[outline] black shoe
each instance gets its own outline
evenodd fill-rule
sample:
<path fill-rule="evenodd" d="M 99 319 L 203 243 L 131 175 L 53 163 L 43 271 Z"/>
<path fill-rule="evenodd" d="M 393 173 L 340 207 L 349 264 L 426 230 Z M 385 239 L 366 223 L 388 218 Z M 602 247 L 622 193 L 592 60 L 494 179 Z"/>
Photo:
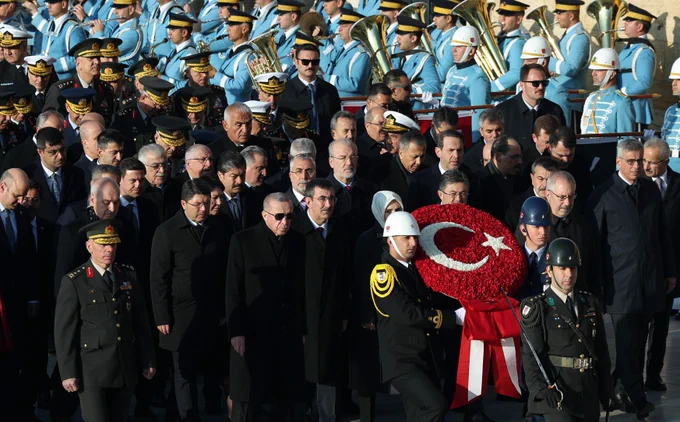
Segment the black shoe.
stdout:
<path fill-rule="evenodd" d="M 621 392 L 616 394 L 616 401 L 619 408 L 622 412 L 629 413 L 636 413 L 636 408 L 628 396 L 625 392 Z"/>
<path fill-rule="evenodd" d="M 649 416 L 650 413 L 655 410 L 655 405 L 645 399 L 640 402 L 636 403 L 636 415 L 638 420 L 642 420 Z"/>
<path fill-rule="evenodd" d="M 223 413 L 220 400 L 206 400 L 205 411 L 206 414 L 211 415 L 219 415 Z"/>
<path fill-rule="evenodd" d="M 152 411 L 149 406 L 136 406 L 134 413 L 134 417 L 136 421 L 155 421 L 159 419 Z"/>
<path fill-rule="evenodd" d="M 650 390 L 655 391 L 667 391 L 667 387 L 665 383 L 661 377 L 659 376 L 656 376 L 652 377 L 648 377 L 646 382 L 645 383 L 645 387 Z"/>
<path fill-rule="evenodd" d="M 466 422 L 495 422 L 487 416 L 484 412 L 476 412 L 474 413 L 466 413 L 465 412 L 463 421 Z"/>

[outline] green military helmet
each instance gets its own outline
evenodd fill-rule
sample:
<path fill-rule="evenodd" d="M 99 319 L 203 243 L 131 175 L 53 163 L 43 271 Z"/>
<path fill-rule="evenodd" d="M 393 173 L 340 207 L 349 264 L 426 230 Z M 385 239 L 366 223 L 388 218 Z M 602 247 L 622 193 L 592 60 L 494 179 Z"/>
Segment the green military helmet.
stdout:
<path fill-rule="evenodd" d="M 565 267 L 579 267 L 581 264 L 580 252 L 576 244 L 570 239 L 562 237 L 556 239 L 549 244 L 546 256 L 546 265 Z"/>

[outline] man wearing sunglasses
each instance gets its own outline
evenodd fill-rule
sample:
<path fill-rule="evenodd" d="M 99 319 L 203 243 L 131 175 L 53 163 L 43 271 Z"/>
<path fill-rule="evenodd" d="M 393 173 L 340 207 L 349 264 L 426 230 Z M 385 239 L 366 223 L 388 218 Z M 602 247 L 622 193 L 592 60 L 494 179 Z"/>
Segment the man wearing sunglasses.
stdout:
<path fill-rule="evenodd" d="M 520 71 L 520 84 L 521 92 L 496 106 L 497 109 L 503 113 L 505 120 L 505 134 L 515 139 L 525 149 L 533 147 L 532 133 L 535 120 L 540 116 L 551 115 L 556 116 L 562 125 L 566 124 L 564 113 L 560 106 L 545 98 L 546 87 L 549 83 L 548 75 L 540 64 L 523 65 Z"/>
<path fill-rule="evenodd" d="M 278 421 L 299 420 L 303 406 L 295 406 L 296 400 L 303 396 L 305 367 L 303 346 L 307 332 L 304 317 L 305 256 L 304 239 L 300 233 L 290 229 L 294 215 L 292 204 L 284 193 L 272 193 L 265 198 L 261 214 L 263 221 L 253 227 L 232 236 L 227 266 L 226 305 L 227 324 L 231 344 L 230 381 L 233 404 L 231 422 L 243 422 L 255 420 L 253 416 L 264 404 L 270 404 L 266 420 Z"/>

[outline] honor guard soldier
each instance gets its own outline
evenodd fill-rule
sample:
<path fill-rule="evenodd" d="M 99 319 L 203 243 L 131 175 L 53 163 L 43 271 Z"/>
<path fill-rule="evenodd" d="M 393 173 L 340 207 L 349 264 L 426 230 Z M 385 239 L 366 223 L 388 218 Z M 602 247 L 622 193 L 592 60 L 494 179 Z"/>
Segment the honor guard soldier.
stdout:
<path fill-rule="evenodd" d="M 269 132 L 280 127 L 281 125 L 281 113 L 278 113 L 280 96 L 284 91 L 286 82 L 288 78 L 288 74 L 278 72 L 262 73 L 255 78 L 258 100 L 269 103 L 270 107 L 270 117 L 271 123 L 267 130 Z"/>
<path fill-rule="evenodd" d="M 175 102 L 175 108 L 178 112 L 178 116 L 186 119 L 190 125 L 192 131 L 197 130 L 209 130 L 219 125 L 219 122 L 212 122 L 207 118 L 208 99 L 211 92 L 209 88 L 205 87 L 193 87 L 187 86 L 177 91 L 174 96 Z"/>
<path fill-rule="evenodd" d="M 132 156 L 143 146 L 153 142 L 155 130 L 152 119 L 157 116 L 164 114 L 169 104 L 169 92 L 174 86 L 170 83 L 156 77 L 147 76 L 140 79 L 140 87 L 136 102 L 114 114 L 111 127 L 118 130 L 125 135 L 126 143 L 124 149 L 126 157 Z"/>
<path fill-rule="evenodd" d="M 430 54 L 422 50 L 421 42 L 424 30 L 426 32 L 426 25 L 419 21 L 403 15 L 398 15 L 397 35 L 396 40 L 400 49 L 399 58 L 392 58 L 392 62 L 394 69 L 398 68 L 405 72 L 412 84 L 412 92 L 418 94 L 423 94 L 420 100 L 413 103 L 413 109 L 421 109 L 426 108 L 424 104 L 433 105 L 438 105 L 439 101 L 432 98 L 432 93 L 440 92 L 439 78 L 435 66 L 435 58 Z"/>
<path fill-rule="evenodd" d="M 503 55 L 508 67 L 508 72 L 492 82 L 492 91 L 502 91 L 514 88 L 520 80 L 520 70 L 522 66 L 521 52 L 524 44 L 529 37 L 522 30 L 522 22 L 524 17 L 524 13 L 528 5 L 514 0 L 506 0 L 501 2 L 497 12 L 499 16 L 499 21 L 501 25 L 501 30 L 497 37 L 499 48 Z"/>
<path fill-rule="evenodd" d="M 408 4 L 403 0 L 381 0 L 379 6 L 380 14 L 386 17 L 388 20 L 389 25 L 386 32 L 386 45 L 389 55 L 391 56 L 400 51 L 396 41 L 398 21 L 397 20 L 398 13 Z"/>
<path fill-rule="evenodd" d="M 252 47 L 248 41 L 254 17 L 246 13 L 233 9 L 226 21 L 229 26 L 229 39 L 234 43 L 228 53 L 217 53 L 211 64 L 213 68 L 209 73 L 211 83 L 224 89 L 228 105 L 237 102 L 245 102 L 250 98 L 252 83 L 247 67 L 246 58 Z"/>
<path fill-rule="evenodd" d="M 135 97 L 135 91 L 133 79 L 125 75 L 125 70 L 128 66 L 121 63 L 109 62 L 100 64 L 100 79 L 110 85 L 113 91 L 114 97 L 114 113 L 124 108 L 124 105 L 130 105 Z"/>
<path fill-rule="evenodd" d="M 436 69 L 442 85 L 446 82 L 446 76 L 454 62 L 451 48 L 450 48 L 452 36 L 457 29 L 455 25 L 457 17 L 451 13 L 456 3 L 446 0 L 434 0 L 432 10 L 432 18 L 435 28 L 431 33 L 433 47 L 437 57 Z"/>
<path fill-rule="evenodd" d="M 35 90 L 35 94 L 33 100 L 34 107 L 37 111 L 39 115 L 45 103 L 46 93 L 50 87 L 50 82 L 56 79 L 53 66 L 56 60 L 54 58 L 47 56 L 29 56 L 25 58 L 27 70 L 27 81 Z"/>
<path fill-rule="evenodd" d="M 217 12 L 219 15 L 220 20 L 217 27 L 212 31 L 208 33 L 194 32 L 193 35 L 194 42 L 199 46 L 199 50 L 201 50 L 199 43 L 205 43 L 213 53 L 224 52 L 231 48 L 233 44 L 228 37 L 228 29 L 229 25 L 226 21 L 230 14 L 231 10 L 239 8 L 239 0 L 217 0 Z"/>
<path fill-rule="evenodd" d="M 276 38 L 277 55 L 284 70 L 293 64 L 293 60 L 290 56 L 291 50 L 294 44 L 296 36 L 296 32 L 300 29 L 299 23 L 301 14 L 301 10 L 304 6 L 303 3 L 293 0 L 279 0 L 276 8 L 277 20 L 280 30 Z"/>
<path fill-rule="evenodd" d="M 162 78 L 174 84 L 182 80 L 184 76 L 184 63 L 181 58 L 188 55 L 192 55 L 198 53 L 194 46 L 191 34 L 196 21 L 181 14 L 170 13 L 170 19 L 167 25 L 167 32 L 168 38 L 174 47 L 167 57 L 162 57 L 159 62 L 159 69 Z"/>
<path fill-rule="evenodd" d="M 366 93 L 370 79 L 371 67 L 370 58 L 358 41 L 352 39 L 349 34 L 351 26 L 364 17 L 356 12 L 343 9 L 339 21 L 338 31 L 339 37 L 342 42 L 342 46 L 338 52 L 337 50 L 324 79 L 337 88 L 339 97 L 361 96 Z"/>
<path fill-rule="evenodd" d="M 623 18 L 623 26 L 625 34 L 628 38 L 625 47 L 619 52 L 620 70 L 617 75 L 617 82 L 624 94 L 633 95 L 647 94 L 652 83 L 656 66 L 655 50 L 652 44 L 647 38 L 652 22 L 656 17 L 645 10 L 628 3 L 628 12 Z M 652 121 L 652 103 L 650 99 L 635 99 L 633 103 L 635 114 L 635 122 L 639 125 L 638 129 L 645 129 Z"/>
<path fill-rule="evenodd" d="M 144 44 L 141 51 L 145 55 L 154 55 L 160 57 L 168 56 L 172 51 L 173 47 L 167 35 L 167 27 L 170 20 L 170 14 L 184 14 L 183 9 L 173 0 L 159 0 L 156 7 L 150 13 L 150 17 L 146 22 L 146 26 L 143 27 L 144 31 Z"/>
<path fill-rule="evenodd" d="M 490 104 L 490 83 L 488 78 L 473 58 L 479 45 L 479 32 L 472 26 L 464 26 L 457 29 L 450 41 L 454 64 L 448 72 L 443 89 L 443 94 L 441 105 L 447 107 L 457 107 L 486 104 Z M 471 128 L 478 128 L 478 111 L 473 111 Z"/>
<path fill-rule="evenodd" d="M 267 136 L 266 132 L 268 128 L 270 128 L 272 122 L 270 118 L 270 104 L 267 102 L 251 100 L 244 103 L 251 111 L 253 119 L 252 124 L 251 135 L 256 136 Z"/>
<path fill-rule="evenodd" d="M 556 0 L 555 18 L 561 28 L 566 29 L 559 42 L 559 47 L 564 60 L 555 60 L 549 62 L 549 71 L 554 75 L 554 81 L 565 89 L 583 89 L 586 85 L 586 76 L 588 64 L 591 54 L 589 37 L 580 20 L 580 6 L 584 4 L 582 0 Z M 581 110 L 580 105 L 570 103 L 571 110 Z M 567 117 L 568 122 L 572 120 Z"/>
<path fill-rule="evenodd" d="M 68 54 L 75 59 L 76 70 L 76 74 L 71 78 L 57 82 L 50 88 L 47 94 L 43 111 L 51 109 L 59 111 L 66 117 L 65 110 L 59 102 L 59 97 L 62 90 L 74 87 L 90 88 L 95 90 L 94 106 L 93 111 L 102 115 L 105 119 L 109 119 L 113 108 L 114 97 L 113 92 L 110 86 L 99 79 L 101 48 L 101 40 L 95 38 L 91 38 L 83 41 L 69 50 Z"/>
<path fill-rule="evenodd" d="M 620 68 L 618 56 L 615 50 L 610 48 L 602 48 L 594 54 L 589 67 L 592 71 L 593 85 L 601 87 L 596 91 L 591 93 L 586 99 L 581 120 L 581 134 L 598 133 L 606 133 L 629 132 L 633 131 L 634 119 L 634 113 L 632 103 L 625 93 L 618 89 L 616 82 L 617 73 Z"/>
<path fill-rule="evenodd" d="M 123 43 L 119 46 L 120 52 L 119 62 L 123 63 L 129 66 L 133 64 L 139 60 L 140 55 L 144 41 L 144 35 L 138 19 L 135 14 L 136 0 L 113 0 L 113 12 L 117 18 L 117 25 L 111 34 L 111 37 L 121 39 Z"/>
<path fill-rule="evenodd" d="M 663 125 L 661 129 L 661 137 L 668 143 L 670 150 L 670 158 L 669 165 L 675 169 L 680 169 L 680 98 L 678 98 L 678 101 L 670 106 L 666 111 L 664 117 Z M 676 59 L 672 66 L 669 77 L 671 81 L 671 88 L 674 96 L 680 97 L 680 63 L 680 59 Z"/>
<path fill-rule="evenodd" d="M 143 295 L 133 266 L 115 263 L 116 253 L 120 239 L 118 232 L 118 220 L 98 220 L 85 226 L 80 231 L 86 233 L 88 239 L 86 245 L 91 258 L 80 267 L 63 277 L 55 305 L 55 344 L 59 369 L 63 388 L 70 393 L 78 393 L 82 415 L 85 421 L 99 421 L 124 422 L 128 420 L 129 405 L 138 379 L 138 370 L 147 379 L 153 378 L 155 371 L 154 345 Z"/>
<path fill-rule="evenodd" d="M 385 222 L 383 234 L 389 248 L 382 256 L 382 262 L 373 269 L 370 279 L 370 289 L 372 301 L 377 312 L 377 328 L 382 381 L 391 383 L 401 394 L 408 422 L 442 422 L 449 409 L 449 403 L 440 390 L 440 380 L 444 375 L 442 351 L 439 340 L 439 329 L 455 328 L 456 318 L 454 311 L 445 313 L 435 307 L 433 293 L 424 283 L 413 263 L 420 234 L 418 224 L 408 212 L 399 211 L 391 213 Z M 401 339 L 411 339 L 405 345 Z"/>
<path fill-rule="evenodd" d="M 152 122 L 156 130 L 154 137 L 155 143 L 161 146 L 164 150 L 167 156 L 170 165 L 171 177 L 175 177 L 184 170 L 184 155 L 189 132 L 191 128 L 188 122 L 184 119 L 174 116 L 160 116 L 153 118 Z"/>
<path fill-rule="evenodd" d="M 65 146 L 69 147 L 78 141 L 80 124 L 83 116 L 91 112 L 93 108 L 93 101 L 95 94 L 94 89 L 84 88 L 77 88 L 74 87 L 62 90 L 60 95 L 66 112 L 63 131 Z"/>
<path fill-rule="evenodd" d="M 597 297 L 586 292 L 574 290 L 581 260 L 578 248 L 571 239 L 559 238 L 551 242 L 546 253 L 546 271 L 550 281 L 549 287 L 540 295 L 525 299 L 520 306 L 523 347 L 523 365 L 526 383 L 529 391 L 528 415 L 542 415 L 547 422 L 584 421 L 598 421 L 600 416 L 600 404 L 608 411 L 613 409 L 614 387 L 610 369 L 610 361 L 602 313 Z"/>
<path fill-rule="evenodd" d="M 277 0 L 255 0 L 255 7 L 251 13 L 256 19 L 253 24 L 253 28 L 251 34 L 251 39 L 253 39 L 273 28 L 277 25 L 276 12 L 277 4 Z"/>
<path fill-rule="evenodd" d="M 21 3 L 32 16 L 32 24 L 37 30 L 43 34 L 40 50 L 40 54 L 53 57 L 58 58 L 55 64 L 55 69 L 59 79 L 65 79 L 73 75 L 75 68 L 75 61 L 73 56 L 67 53 L 77 45 L 86 39 L 86 34 L 78 25 L 78 21 L 70 16 L 68 8 L 68 0 L 45 0 L 45 2 L 52 5 L 47 9 L 51 17 L 48 21 L 39 13 L 37 4 L 32 2 L 27 2 Z"/>
<path fill-rule="evenodd" d="M 548 67 L 551 57 L 551 48 L 546 39 L 540 36 L 535 36 L 526 41 L 522 49 L 521 58 L 523 61 L 523 65 L 530 64 L 538 64 L 544 67 L 546 75 L 549 75 Z M 564 88 L 551 77 L 545 90 L 545 98 L 557 104 L 561 107 L 565 117 L 568 119 L 570 107 L 569 109 L 568 92 Z M 517 89 L 520 90 L 519 83 Z"/>
<path fill-rule="evenodd" d="M 210 63 L 211 52 L 203 52 L 197 54 L 186 56 L 182 58 L 185 64 L 185 80 L 175 85 L 175 88 L 180 88 L 185 86 L 198 87 L 205 87 L 210 90 L 207 113 L 207 117 L 211 124 L 222 124 L 224 110 L 227 105 L 227 101 L 224 88 L 220 86 L 209 83 L 210 78 L 209 73 L 215 70 Z"/>

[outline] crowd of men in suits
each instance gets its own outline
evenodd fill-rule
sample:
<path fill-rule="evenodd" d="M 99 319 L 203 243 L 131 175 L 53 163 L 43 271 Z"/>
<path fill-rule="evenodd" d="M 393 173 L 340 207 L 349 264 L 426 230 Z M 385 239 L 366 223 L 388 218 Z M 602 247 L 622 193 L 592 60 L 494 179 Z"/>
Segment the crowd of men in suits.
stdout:
<path fill-rule="evenodd" d="M 560 41 L 561 59 L 552 58 L 550 44 L 542 37 L 529 38 L 521 26 L 527 4 L 508 0 L 498 7 L 502 28 L 497 41 L 510 71 L 493 81 L 473 60 L 481 43 L 479 31 L 454 17 L 455 2 L 433 0 L 431 37 L 437 60 L 420 46 L 428 26 L 398 13 L 408 4 L 399 0 L 361 1 L 356 11 L 344 0 L 318 2 L 333 37 L 320 39 L 299 30 L 303 4 L 293 0 L 258 0 L 251 14 L 239 10 L 239 1 L 208 0 L 199 11 L 171 0 L 88 0 L 72 7 L 67 0 L 38 2 L 2 2 L 0 81 L 0 265 L 3 275 L 0 287 L 0 407 L 10 420 L 35 420 L 34 405 L 49 406 L 52 421 L 70 420 L 79 404 L 85 420 L 125 420 L 133 394 L 137 420 L 155 420 L 152 407 L 166 406 L 166 420 L 198 420 L 198 377 L 202 375 L 206 414 L 226 413 L 235 421 L 316 419 L 329 422 L 355 412 L 365 421 L 375 420 L 375 398 L 392 381 L 406 391 L 398 361 L 412 352 L 378 341 L 378 319 L 368 286 L 372 269 L 385 260 L 384 223 L 389 214 L 429 205 L 461 203 L 483 210 L 507 225 L 524 250 L 529 270 L 517 300 L 541 293 L 545 285 L 546 247 L 555 238 L 569 237 L 582 253 L 578 288 L 599 297 L 615 329 L 617 399 L 621 409 L 642 415 L 650 409 L 643 389 L 665 390 L 661 372 L 675 287 L 680 181 L 672 168 L 680 158 L 680 120 L 675 103 L 666 112 L 660 137 L 596 143 L 599 165 L 581 135 L 630 132 L 651 124 L 651 101 L 628 96 L 648 93 L 655 62 L 653 44 L 645 37 L 655 16 L 631 4 L 623 22 L 630 40 L 621 52 L 603 48 L 591 55 L 589 40 L 579 19 L 581 0 L 558 0 L 554 13 L 565 34 Z M 379 12 L 389 19 L 387 42 L 393 69 L 372 85 L 370 55 L 348 34 L 352 25 Z M 440 396 L 427 406 L 452 402 L 461 325 L 438 325 L 448 371 Z M 278 28 L 274 41 L 283 69 L 251 74 L 248 40 Z M 490 104 L 497 91 L 505 100 L 472 114 L 472 133 L 462 134 L 457 107 Z M 413 297 L 452 312 L 461 306 L 455 301 L 436 302 L 422 284 Z M 481 399 L 463 408 L 465 421 L 488 421 Z M 366 103 L 355 114 L 342 110 L 341 98 L 366 94 Z M 538 198 L 550 215 L 539 222 L 523 219 Z M 436 106 L 424 135 L 413 110 Z M 584 88 L 588 68 L 598 89 L 584 99 L 568 90 Z M 670 76 L 674 95 L 680 95 L 680 62 L 675 62 Z M 58 367 L 47 375 L 47 351 L 56 352 Z M 350 397 L 352 389 L 360 394 L 358 410 Z M 420 277 L 400 270 L 400 277 Z"/>

